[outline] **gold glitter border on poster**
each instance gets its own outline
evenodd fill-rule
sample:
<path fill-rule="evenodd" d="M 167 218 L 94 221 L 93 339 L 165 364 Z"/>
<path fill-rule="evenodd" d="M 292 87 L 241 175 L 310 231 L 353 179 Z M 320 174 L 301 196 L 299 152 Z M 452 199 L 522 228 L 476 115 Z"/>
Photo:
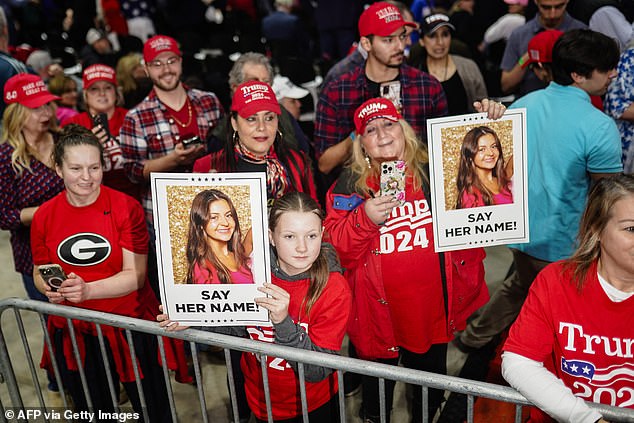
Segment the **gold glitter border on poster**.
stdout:
<path fill-rule="evenodd" d="M 242 233 L 246 234 L 252 225 L 252 214 L 250 204 L 250 190 L 248 185 L 231 186 L 227 185 L 209 186 L 197 186 L 166 186 L 169 228 L 170 232 L 174 280 L 174 284 L 184 284 L 186 280 L 187 270 L 186 250 L 190 211 L 193 199 L 200 192 L 209 189 L 216 189 L 222 191 L 230 197 L 236 209 Z"/>
<path fill-rule="evenodd" d="M 460 157 L 460 152 L 463 139 L 467 132 L 478 126 L 488 126 L 497 133 L 501 143 L 504 156 L 506 162 L 513 159 L 513 121 L 509 120 L 502 121 L 491 121 L 485 124 L 481 122 L 462 125 L 444 128 L 440 129 L 443 156 L 442 161 L 445 201 L 445 210 L 454 210 L 457 203 L 457 176 Z"/>

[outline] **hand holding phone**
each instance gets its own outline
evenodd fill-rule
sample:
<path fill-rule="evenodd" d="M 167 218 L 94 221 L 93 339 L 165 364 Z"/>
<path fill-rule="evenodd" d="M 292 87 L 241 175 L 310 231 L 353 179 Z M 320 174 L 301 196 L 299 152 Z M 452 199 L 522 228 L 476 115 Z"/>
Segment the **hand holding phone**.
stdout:
<path fill-rule="evenodd" d="M 101 126 L 105 132 L 108 140 L 112 138 L 113 138 L 111 133 L 109 129 L 108 119 L 107 114 L 102 112 L 92 117 L 93 122 L 94 126 Z"/>
<path fill-rule="evenodd" d="M 192 146 L 201 145 L 205 144 L 204 143 L 198 136 L 194 136 L 188 138 L 182 139 L 181 143 L 182 143 L 184 148 L 186 149 Z"/>
<path fill-rule="evenodd" d="M 50 286 L 52 291 L 56 291 L 60 288 L 62 283 L 67 279 L 67 277 L 63 270 L 61 266 L 57 264 L 48 264 L 39 266 L 38 270 L 44 281 Z"/>
<path fill-rule="evenodd" d="M 381 163 L 380 188 L 381 192 L 381 196 L 393 196 L 398 200 L 399 205 L 403 205 L 405 201 L 405 162 L 402 160 L 395 160 L 393 161 L 386 161 Z"/>

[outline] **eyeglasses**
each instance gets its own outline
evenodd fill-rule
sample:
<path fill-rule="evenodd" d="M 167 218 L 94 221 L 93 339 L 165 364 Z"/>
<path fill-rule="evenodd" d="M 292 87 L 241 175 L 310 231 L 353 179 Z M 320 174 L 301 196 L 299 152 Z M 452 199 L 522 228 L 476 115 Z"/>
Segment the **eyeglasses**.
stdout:
<path fill-rule="evenodd" d="M 159 60 L 154 60 L 150 62 L 147 63 L 148 67 L 158 70 L 158 69 L 162 69 L 165 66 L 171 66 L 175 64 L 180 63 L 181 59 L 181 57 L 177 56 L 173 56 L 168 59 L 164 62 L 163 62 Z"/>

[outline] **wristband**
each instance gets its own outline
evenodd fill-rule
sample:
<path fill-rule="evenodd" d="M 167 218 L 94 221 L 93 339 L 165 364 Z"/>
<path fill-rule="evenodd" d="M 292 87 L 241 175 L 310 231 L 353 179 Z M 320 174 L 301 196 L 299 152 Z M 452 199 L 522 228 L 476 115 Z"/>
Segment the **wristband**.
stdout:
<path fill-rule="evenodd" d="M 524 58 L 524 56 L 522 56 L 519 58 L 517 63 L 522 67 L 523 67 L 527 60 L 527 59 Z"/>

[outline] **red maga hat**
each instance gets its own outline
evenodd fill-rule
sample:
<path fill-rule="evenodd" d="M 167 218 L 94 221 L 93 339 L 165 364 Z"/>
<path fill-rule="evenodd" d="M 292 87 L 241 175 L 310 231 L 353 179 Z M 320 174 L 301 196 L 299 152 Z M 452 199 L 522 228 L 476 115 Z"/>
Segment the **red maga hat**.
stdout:
<path fill-rule="evenodd" d="M 246 118 L 261 111 L 269 111 L 281 115 L 281 110 L 275 94 L 270 85 L 264 82 L 256 81 L 248 81 L 239 85 L 235 90 L 232 101 L 231 110 L 237 112 L 241 117 Z"/>
<path fill-rule="evenodd" d="M 39 76 L 30 74 L 22 73 L 14 76 L 8 79 L 4 87 L 4 100 L 7 105 L 17 103 L 30 108 L 37 108 L 54 100 L 58 100 L 61 98 L 54 95 L 49 92 L 45 83 Z"/>
<path fill-rule="evenodd" d="M 158 55 L 164 52 L 171 52 L 178 56 L 182 55 L 177 43 L 176 40 L 168 36 L 162 35 L 156 35 L 145 42 L 143 50 L 143 57 L 146 64 L 156 59 Z"/>
<path fill-rule="evenodd" d="M 360 36 L 376 35 L 379 36 L 388 36 L 401 27 L 406 26 L 416 27 L 415 23 L 405 21 L 402 16 L 398 8 L 391 4 L 384 2 L 379 2 L 373 4 L 366 9 L 359 18 L 358 27 Z"/>
<path fill-rule="evenodd" d="M 100 64 L 96 64 L 88 67 L 84 69 L 83 76 L 83 85 L 85 90 L 91 87 L 95 82 L 102 81 L 108 82 L 116 86 L 117 84 L 116 75 L 115 70 L 111 67 L 106 65 Z"/>
<path fill-rule="evenodd" d="M 363 134 L 368 123 L 373 120 L 379 118 L 384 118 L 395 122 L 399 121 L 402 117 L 390 99 L 382 98 L 375 98 L 367 101 L 357 108 L 354 115 L 354 122 L 357 134 Z"/>

